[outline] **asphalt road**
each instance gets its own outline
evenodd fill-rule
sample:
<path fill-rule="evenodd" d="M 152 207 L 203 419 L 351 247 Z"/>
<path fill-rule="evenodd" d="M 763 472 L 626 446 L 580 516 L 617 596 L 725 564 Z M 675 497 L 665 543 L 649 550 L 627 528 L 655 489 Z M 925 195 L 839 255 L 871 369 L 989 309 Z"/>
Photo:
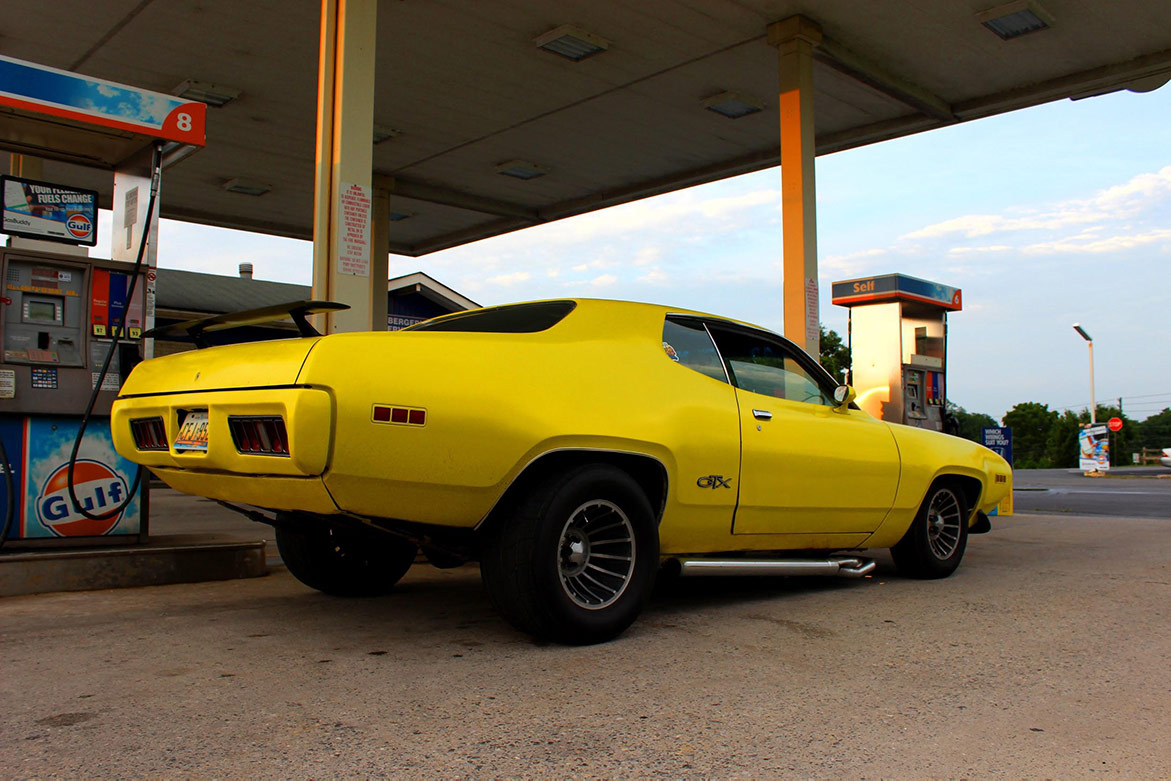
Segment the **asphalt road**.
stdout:
<path fill-rule="evenodd" d="M 1102 477 L 1087 477 L 1079 470 L 1052 469 L 1048 470 L 1018 470 L 1014 472 L 1014 499 L 1016 512 L 1070 513 L 1097 515 L 1171 519 L 1171 469 L 1158 467 L 1127 467 L 1113 470 Z"/>
<path fill-rule="evenodd" d="M 373 600 L 335 600 L 304 588 L 283 571 L 253 580 L 0 599 L 0 776 L 7 777 L 670 777 L 792 777 L 1165 778 L 1170 763 L 1171 537 L 1162 519 L 1025 514 L 995 520 L 993 533 L 973 538 L 962 568 L 949 580 L 922 582 L 894 577 L 885 558 L 876 576 L 859 581 L 804 579 L 683 581 L 658 593 L 643 618 L 623 638 L 600 647 L 574 648 L 535 644 L 492 614 L 473 566 L 442 572 L 417 565 L 393 595 Z"/>

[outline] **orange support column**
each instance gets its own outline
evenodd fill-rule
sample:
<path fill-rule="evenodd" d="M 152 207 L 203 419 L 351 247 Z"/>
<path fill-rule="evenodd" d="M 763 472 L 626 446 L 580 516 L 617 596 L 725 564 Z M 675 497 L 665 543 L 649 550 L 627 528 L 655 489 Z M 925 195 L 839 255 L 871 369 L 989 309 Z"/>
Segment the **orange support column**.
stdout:
<path fill-rule="evenodd" d="M 813 95 L 813 50 L 821 41 L 821 29 L 817 24 L 802 16 L 793 16 L 768 26 L 768 42 L 778 48 L 780 144 L 782 196 L 784 334 L 816 358 L 819 354 L 819 315 L 816 235 L 815 138 Z"/>
<path fill-rule="evenodd" d="M 386 245 L 374 246 L 375 240 L 387 241 L 386 231 L 373 229 L 372 220 L 378 198 L 372 187 L 373 113 L 377 11 L 377 0 L 322 0 L 315 193 L 313 297 L 349 304 L 352 309 L 326 315 L 324 332 L 385 330 L 385 303 L 380 323 L 374 321 L 373 301 L 386 295 Z"/>

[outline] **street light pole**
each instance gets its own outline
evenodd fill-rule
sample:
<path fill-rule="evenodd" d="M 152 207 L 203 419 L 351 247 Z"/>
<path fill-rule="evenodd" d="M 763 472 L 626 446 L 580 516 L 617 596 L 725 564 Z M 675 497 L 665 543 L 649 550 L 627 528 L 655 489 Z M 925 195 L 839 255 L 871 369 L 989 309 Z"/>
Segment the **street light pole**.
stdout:
<path fill-rule="evenodd" d="M 1096 407 L 1094 395 L 1094 378 L 1093 355 L 1093 339 L 1078 322 L 1072 326 L 1088 344 L 1089 356 L 1090 396 L 1090 412 L 1091 424 L 1096 424 Z"/>

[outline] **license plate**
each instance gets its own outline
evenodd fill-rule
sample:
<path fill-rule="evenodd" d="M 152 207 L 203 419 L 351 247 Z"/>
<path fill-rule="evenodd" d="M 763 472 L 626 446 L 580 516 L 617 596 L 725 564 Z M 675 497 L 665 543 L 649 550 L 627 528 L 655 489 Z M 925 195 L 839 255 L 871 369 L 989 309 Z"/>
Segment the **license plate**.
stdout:
<path fill-rule="evenodd" d="M 193 451 L 206 452 L 208 448 L 208 414 L 206 410 L 189 411 L 184 418 L 178 434 L 173 444 L 176 451 Z"/>

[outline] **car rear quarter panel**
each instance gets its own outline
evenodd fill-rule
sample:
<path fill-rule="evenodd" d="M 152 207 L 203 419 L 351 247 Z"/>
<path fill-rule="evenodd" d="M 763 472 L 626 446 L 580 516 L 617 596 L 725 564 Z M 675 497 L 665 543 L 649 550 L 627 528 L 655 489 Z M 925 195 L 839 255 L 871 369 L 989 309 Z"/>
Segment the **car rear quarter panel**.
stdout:
<path fill-rule="evenodd" d="M 704 490 L 678 475 L 737 474 L 739 443 L 735 398 L 731 387 L 674 364 L 661 350 L 662 310 L 650 307 L 605 307 L 596 302 L 547 332 L 532 334 L 417 332 L 336 335 L 322 342 L 306 362 L 298 382 L 329 389 L 337 404 L 334 453 L 324 481 L 340 508 L 353 513 L 456 526 L 479 524 L 523 468 L 547 452 L 574 449 L 645 454 L 661 462 L 667 472 L 669 485 L 665 518 L 678 518 L 681 525 L 729 532 L 735 492 Z M 373 422 L 374 405 L 426 409 L 426 424 L 417 426 Z"/>

